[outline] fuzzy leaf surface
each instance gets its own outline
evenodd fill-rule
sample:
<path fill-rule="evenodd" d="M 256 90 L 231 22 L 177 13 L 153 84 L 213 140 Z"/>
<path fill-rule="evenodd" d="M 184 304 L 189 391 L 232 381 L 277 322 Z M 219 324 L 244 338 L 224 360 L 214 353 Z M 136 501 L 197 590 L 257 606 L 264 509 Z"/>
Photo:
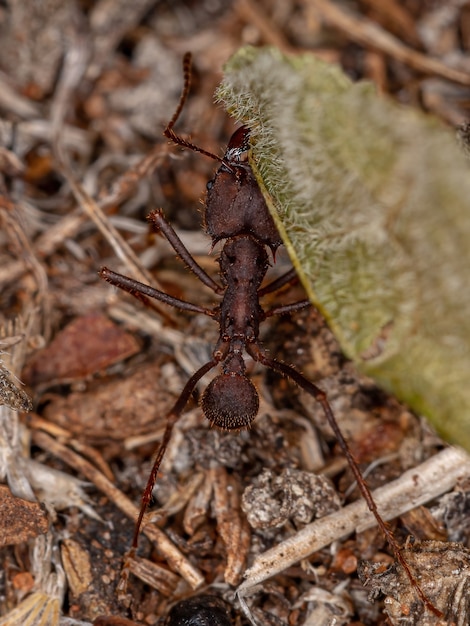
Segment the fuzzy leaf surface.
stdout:
<path fill-rule="evenodd" d="M 313 303 L 322 311 L 346 353 L 367 374 L 418 411 L 424 413 L 443 437 L 470 449 L 470 168 L 452 132 L 437 120 L 378 95 L 372 83 L 352 83 L 338 67 L 323 62 L 311 55 L 286 57 L 274 48 L 242 48 L 228 63 L 218 95 L 232 115 L 252 129 L 252 165 L 294 263 Z"/>

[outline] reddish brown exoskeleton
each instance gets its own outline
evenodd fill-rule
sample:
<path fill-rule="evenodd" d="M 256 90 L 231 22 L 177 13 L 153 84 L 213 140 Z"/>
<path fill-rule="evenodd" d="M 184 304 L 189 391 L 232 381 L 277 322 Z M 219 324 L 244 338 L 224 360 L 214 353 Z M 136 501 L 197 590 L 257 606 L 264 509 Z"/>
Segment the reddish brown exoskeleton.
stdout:
<path fill-rule="evenodd" d="M 204 414 L 213 425 L 225 430 L 237 430 L 249 427 L 257 414 L 259 405 L 258 392 L 246 374 L 244 354 L 292 380 L 319 402 L 357 481 L 360 491 L 395 554 L 421 599 L 431 611 L 440 615 L 421 590 L 400 550 L 392 532 L 379 513 L 370 491 L 352 454 L 339 428 L 325 393 L 293 367 L 269 356 L 259 341 L 259 325 L 270 316 L 293 312 L 309 306 L 309 301 L 304 300 L 264 310 L 259 302 L 261 297 L 297 280 L 294 268 L 265 287 L 261 287 L 269 265 L 269 250 L 273 258 L 282 241 L 248 161 L 250 130 L 242 125 L 232 136 L 223 159 L 198 147 L 177 135 L 173 130 L 188 94 L 190 81 L 190 55 L 185 56 L 185 85 L 177 110 L 163 134 L 176 144 L 200 153 L 220 162 L 220 166 L 212 180 L 208 183 L 204 217 L 206 230 L 214 245 L 225 239 L 220 256 L 220 284 L 214 281 L 192 257 L 172 227 L 165 219 L 161 210 L 153 210 L 147 218 L 153 229 L 164 235 L 182 260 L 199 279 L 221 297 L 221 304 L 211 309 L 173 297 L 161 291 L 105 268 L 99 273 L 105 280 L 137 297 L 151 298 L 180 309 L 208 315 L 219 324 L 220 334 L 211 359 L 191 376 L 167 417 L 166 429 L 160 445 L 143 495 L 141 508 L 135 529 L 133 545 L 135 551 L 144 515 L 149 504 L 159 468 L 172 434 L 173 429 L 198 382 L 204 375 L 217 366 L 223 370 L 210 383 L 203 394 L 201 403 Z"/>

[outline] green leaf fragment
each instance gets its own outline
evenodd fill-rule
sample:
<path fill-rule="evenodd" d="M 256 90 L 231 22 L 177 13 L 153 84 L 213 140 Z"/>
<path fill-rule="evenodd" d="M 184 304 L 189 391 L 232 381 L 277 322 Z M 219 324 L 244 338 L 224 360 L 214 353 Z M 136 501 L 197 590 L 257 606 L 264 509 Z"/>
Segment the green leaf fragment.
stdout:
<path fill-rule="evenodd" d="M 242 48 L 229 62 L 217 97 L 225 103 L 229 112 L 252 129 L 252 166 L 312 302 L 322 311 L 346 353 L 368 375 L 427 416 L 442 436 L 470 450 L 470 176 L 468 164 L 452 133 L 437 120 L 378 95 L 370 83 L 352 83 L 337 67 L 323 62 L 311 55 L 286 57 L 274 48 Z"/>

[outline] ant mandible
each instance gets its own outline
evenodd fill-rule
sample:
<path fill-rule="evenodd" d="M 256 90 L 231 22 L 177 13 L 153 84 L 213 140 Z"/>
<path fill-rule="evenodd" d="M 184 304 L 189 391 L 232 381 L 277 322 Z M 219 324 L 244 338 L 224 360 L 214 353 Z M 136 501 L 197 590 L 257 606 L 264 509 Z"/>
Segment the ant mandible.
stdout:
<path fill-rule="evenodd" d="M 160 209 L 152 211 L 147 218 L 153 230 L 164 235 L 180 258 L 200 281 L 222 297 L 220 305 L 210 309 L 177 298 L 104 267 L 100 270 L 100 276 L 113 285 L 144 301 L 149 297 L 179 309 L 209 315 L 219 324 L 220 334 L 211 359 L 190 377 L 167 417 L 166 428 L 148 479 L 134 533 L 132 551 L 136 550 L 143 519 L 152 495 L 158 472 L 174 427 L 200 379 L 216 366 L 221 365 L 222 370 L 206 388 L 201 401 L 202 409 L 211 424 L 225 430 L 238 430 L 249 427 L 257 415 L 259 400 L 256 388 L 246 374 L 245 352 L 254 360 L 292 380 L 319 402 L 355 477 L 360 491 L 408 578 L 423 602 L 434 614 L 441 615 L 424 594 L 411 571 L 390 528 L 382 518 L 355 459 L 337 423 L 325 393 L 292 366 L 270 357 L 259 341 L 259 325 L 270 316 L 293 312 L 311 305 L 305 300 L 265 310 L 259 305 L 261 297 L 297 280 L 294 268 L 264 287 L 260 287 L 269 266 L 268 247 L 274 257 L 282 241 L 248 161 L 250 131 L 245 125 L 234 131 L 223 158 L 208 152 L 177 135 L 173 129 L 189 93 L 191 72 L 191 56 L 188 52 L 184 58 L 184 88 L 176 111 L 163 134 L 175 144 L 207 156 L 222 163 L 213 178 L 208 184 L 204 218 L 205 228 L 213 243 L 225 240 L 219 260 L 221 285 L 214 281 L 190 254 Z"/>

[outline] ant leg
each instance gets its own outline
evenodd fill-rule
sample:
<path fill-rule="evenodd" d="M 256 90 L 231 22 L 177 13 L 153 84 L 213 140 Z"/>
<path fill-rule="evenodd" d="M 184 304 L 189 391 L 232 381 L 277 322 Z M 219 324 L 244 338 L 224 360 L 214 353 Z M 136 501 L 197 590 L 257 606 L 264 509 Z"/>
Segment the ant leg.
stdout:
<path fill-rule="evenodd" d="M 258 291 L 258 296 L 259 298 L 265 295 L 276 291 L 286 285 L 293 285 L 299 281 L 295 268 L 293 268 Z M 309 299 L 300 301 L 281 306 L 274 307 L 264 312 L 264 319 L 274 315 L 281 315 L 298 311 L 311 305 Z"/>
<path fill-rule="evenodd" d="M 286 285 L 293 285 L 297 283 L 299 279 L 295 267 L 290 270 L 273 281 L 272 281 L 258 291 L 258 296 L 261 297 L 265 295 L 276 291 Z"/>
<path fill-rule="evenodd" d="M 174 297 L 161 291 L 136 280 L 115 272 L 106 267 L 102 267 L 98 275 L 111 284 L 129 293 L 135 297 L 145 302 L 142 298 L 148 297 L 152 298 L 179 309 L 204 314 L 213 317 L 216 315 L 215 311 Z"/>
<path fill-rule="evenodd" d="M 161 232 L 165 237 L 178 255 L 192 272 L 198 277 L 201 282 L 218 294 L 222 294 L 225 290 L 213 280 L 195 260 L 186 248 L 171 225 L 166 220 L 161 209 L 153 210 L 148 216 L 147 219 L 153 227 L 154 232 Z"/>
<path fill-rule="evenodd" d="M 281 315 L 298 311 L 304 308 L 311 306 L 311 301 L 307 300 L 300 301 L 288 304 L 274 307 L 264 312 L 264 318 L 266 318 L 275 315 Z"/>
<path fill-rule="evenodd" d="M 442 613 L 436 609 L 421 589 L 406 560 L 403 556 L 399 546 L 389 526 L 382 518 L 378 510 L 369 488 L 355 459 L 339 427 L 327 398 L 326 393 L 306 378 L 293 367 L 277 360 L 268 357 L 257 344 L 248 344 L 247 351 L 253 359 L 291 379 L 320 403 L 329 424 L 332 429 L 353 473 L 360 491 L 369 509 L 375 518 L 379 527 L 386 538 L 397 560 L 403 568 L 412 586 L 428 609 L 438 617 L 442 617 Z"/>
<path fill-rule="evenodd" d="M 132 550 L 135 551 L 138 544 L 138 539 L 144 516 L 152 496 L 152 492 L 154 487 L 159 469 L 167 447 L 171 438 L 173 428 L 180 416 L 199 380 L 208 372 L 219 363 L 219 359 L 214 358 L 201 367 L 187 382 L 175 404 L 167 416 L 167 423 L 165 431 L 154 461 L 142 498 L 141 507 L 135 528 L 132 546 Z"/>

